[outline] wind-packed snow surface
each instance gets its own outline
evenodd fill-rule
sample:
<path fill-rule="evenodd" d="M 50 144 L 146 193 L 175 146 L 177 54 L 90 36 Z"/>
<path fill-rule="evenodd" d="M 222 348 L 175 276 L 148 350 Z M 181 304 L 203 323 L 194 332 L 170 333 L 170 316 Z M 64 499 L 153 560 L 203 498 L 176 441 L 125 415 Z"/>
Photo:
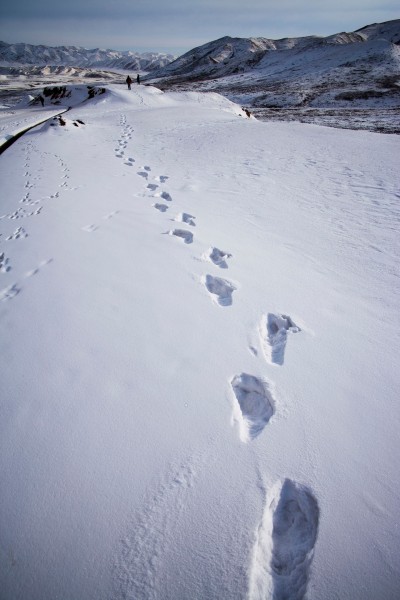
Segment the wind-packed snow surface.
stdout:
<path fill-rule="evenodd" d="M 400 590 L 399 478 L 399 240 L 398 137 L 297 124 L 257 122 L 218 94 L 165 94 L 153 88 L 136 86 L 130 91 L 116 88 L 25 134 L 1 155 L 2 194 L 0 213 L 0 303 L 2 360 L 0 430 L 0 597 L 4 599 L 233 599 L 395 600 Z"/>

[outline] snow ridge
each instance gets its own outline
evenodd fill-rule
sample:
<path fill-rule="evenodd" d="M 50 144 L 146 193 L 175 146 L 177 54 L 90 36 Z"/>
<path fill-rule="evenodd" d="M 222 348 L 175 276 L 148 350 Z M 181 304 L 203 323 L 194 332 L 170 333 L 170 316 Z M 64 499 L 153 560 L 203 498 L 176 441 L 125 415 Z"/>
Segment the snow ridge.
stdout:
<path fill-rule="evenodd" d="M 299 120 L 306 122 L 318 122 L 331 125 L 333 120 L 332 111 L 339 111 L 335 121 L 354 128 L 369 127 L 378 131 L 398 132 L 398 111 L 400 107 L 400 19 L 384 23 L 371 25 L 350 33 L 341 32 L 324 38 L 313 36 L 275 40 L 263 38 L 237 38 L 225 37 L 197 47 L 160 69 L 148 74 L 144 79 L 165 90 L 174 89 L 178 90 L 193 89 L 204 91 L 216 91 L 248 108 L 258 119 Z M 360 121 L 366 121 L 364 114 L 354 114 L 355 109 L 371 111 L 371 121 L 363 125 Z M 382 109 L 395 112 L 382 115 Z"/>
<path fill-rule="evenodd" d="M 22 43 L 10 44 L 0 41 L 0 62 L 4 65 L 32 65 L 39 67 L 46 65 L 68 67 L 77 67 L 89 69 L 107 68 L 128 70 L 149 71 L 163 67 L 175 59 L 173 55 L 165 53 L 148 52 L 142 53 L 130 51 L 117 51 L 109 49 L 87 49 L 82 47 L 68 46 L 51 47 L 43 45 L 34 45 Z"/>

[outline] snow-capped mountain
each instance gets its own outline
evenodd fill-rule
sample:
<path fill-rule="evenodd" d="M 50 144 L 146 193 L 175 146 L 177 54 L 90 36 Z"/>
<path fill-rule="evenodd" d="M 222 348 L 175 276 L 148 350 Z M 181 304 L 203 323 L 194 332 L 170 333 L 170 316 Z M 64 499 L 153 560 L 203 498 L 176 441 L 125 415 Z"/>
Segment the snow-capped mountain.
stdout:
<path fill-rule="evenodd" d="M 260 37 L 256 38 L 234 38 L 227 36 L 193 49 L 152 75 L 163 77 L 171 76 L 185 80 L 188 76 L 192 79 L 203 77 L 210 78 L 218 78 L 233 74 L 243 73 L 255 70 L 259 71 L 271 67 L 272 63 L 279 64 L 282 60 L 290 56 L 292 63 L 296 56 L 304 58 L 307 53 L 315 58 L 316 52 L 325 51 L 325 54 L 331 53 L 339 47 L 345 47 L 354 49 L 358 46 L 366 47 L 365 42 L 374 42 L 398 45 L 400 41 L 400 20 L 365 27 L 352 33 L 341 33 L 325 37 L 310 36 L 298 38 L 285 38 L 278 41 Z M 284 60 L 285 68 L 288 61 Z"/>
<path fill-rule="evenodd" d="M 400 107 L 400 19 L 383 23 L 370 25 L 354 32 L 338 33 L 324 38 L 314 36 L 276 40 L 261 38 L 237 38 L 225 37 L 196 48 L 164 67 L 148 75 L 147 79 L 162 88 L 213 90 L 222 93 L 231 99 L 257 109 L 261 112 L 270 109 L 338 107 L 373 106 Z"/>
<path fill-rule="evenodd" d="M 20 65 L 33 65 L 37 66 L 52 65 L 71 66 L 85 68 L 105 68 L 150 71 L 164 67 L 174 59 L 173 55 L 153 52 L 141 53 L 129 51 L 118 51 L 107 49 L 88 49 L 80 47 L 70 46 L 50 47 L 42 45 L 33 45 L 21 43 L 11 44 L 0 42 L 0 62 L 3 66 Z"/>

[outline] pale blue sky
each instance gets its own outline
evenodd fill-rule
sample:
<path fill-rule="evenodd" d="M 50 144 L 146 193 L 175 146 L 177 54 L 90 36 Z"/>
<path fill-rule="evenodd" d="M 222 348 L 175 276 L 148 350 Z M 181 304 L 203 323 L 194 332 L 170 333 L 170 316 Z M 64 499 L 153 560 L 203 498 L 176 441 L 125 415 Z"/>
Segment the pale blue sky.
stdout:
<path fill-rule="evenodd" d="M 308 35 L 328 35 L 342 31 L 352 31 L 368 24 L 400 18 L 399 0 L 337 0 L 333 2 L 322 0 L 109 0 L 10 0 L 1 0 L 0 15 L 0 40 L 10 43 L 23 42 L 34 44 L 83 46 L 87 48 L 108 48 L 126 50 L 171 52 L 176 55 L 182 54 L 194 47 L 226 35 L 237 37 L 250 37 L 259 36 L 275 39 Z"/>

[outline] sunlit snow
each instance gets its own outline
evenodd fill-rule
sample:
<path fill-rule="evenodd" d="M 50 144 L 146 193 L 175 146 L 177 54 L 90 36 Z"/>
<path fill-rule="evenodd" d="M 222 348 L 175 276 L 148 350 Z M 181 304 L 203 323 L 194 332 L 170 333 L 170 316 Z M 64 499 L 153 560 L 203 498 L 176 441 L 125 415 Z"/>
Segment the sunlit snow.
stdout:
<path fill-rule="evenodd" d="M 398 173 L 399 137 L 298 124 L 259 122 L 216 93 L 163 93 L 155 88 L 134 85 L 131 91 L 115 85 L 57 117 L 68 105 L 20 108 L 0 122 L 2 142 L 46 117 L 50 119 L 23 135 L 0 157 L 0 305 L 2 366 L 0 416 L 0 597 L 7 599 L 220 599 L 396 600 L 400 588 L 399 465 L 399 200 Z M 85 86 L 72 93 L 81 103 Z"/>

